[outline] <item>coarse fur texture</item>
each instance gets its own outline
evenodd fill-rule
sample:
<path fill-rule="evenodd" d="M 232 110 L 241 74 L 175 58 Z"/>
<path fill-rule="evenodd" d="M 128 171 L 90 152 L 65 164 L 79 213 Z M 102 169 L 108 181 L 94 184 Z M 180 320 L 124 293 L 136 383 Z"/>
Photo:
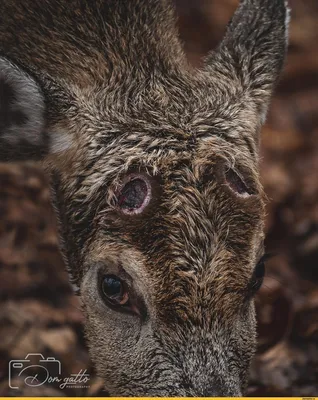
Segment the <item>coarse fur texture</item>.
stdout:
<path fill-rule="evenodd" d="M 2 160 L 40 156 L 51 181 L 53 200 L 60 223 L 61 246 L 72 282 L 79 289 L 86 318 L 86 333 L 91 355 L 110 395 L 124 396 L 240 396 L 244 391 L 256 341 L 254 304 L 249 288 L 255 267 L 263 253 L 264 198 L 258 175 L 258 145 L 260 128 L 264 121 L 271 96 L 283 66 L 287 44 L 287 7 L 284 0 L 242 0 L 219 47 L 208 56 L 202 71 L 189 66 L 178 38 L 173 7 L 168 0 L 0 0 L 0 153 Z M 152 187 L 152 197 L 144 211 L 137 215 L 123 215 L 116 202 L 116 194 L 123 180 L 132 172 L 138 172 Z M 101 274 L 113 274 L 125 280 L 145 312 L 137 314 L 124 313 L 107 306 L 100 295 L 99 278 Z M 228 170 L 237 177 L 235 184 L 227 179 Z"/>

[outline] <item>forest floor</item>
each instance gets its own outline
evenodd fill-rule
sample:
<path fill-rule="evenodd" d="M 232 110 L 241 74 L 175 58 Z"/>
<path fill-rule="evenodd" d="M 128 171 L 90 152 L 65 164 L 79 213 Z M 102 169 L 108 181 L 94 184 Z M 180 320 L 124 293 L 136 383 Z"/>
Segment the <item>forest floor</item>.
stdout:
<path fill-rule="evenodd" d="M 279 84 L 262 137 L 262 179 L 268 198 L 266 249 L 277 255 L 268 262 L 265 282 L 257 298 L 258 332 L 258 351 L 252 366 L 248 396 L 318 396 L 318 163 L 318 0 L 290 0 L 292 11 L 290 48 L 284 76 Z M 49 192 L 45 178 L 37 166 L 30 164 L 0 164 L 0 395 L 100 396 L 106 394 L 89 361 L 82 328 L 83 321 L 79 299 L 72 294 L 57 243 L 56 224 L 49 201 Z M 221 38 L 226 24 L 237 4 L 236 0 L 176 0 L 180 16 L 181 34 L 191 61 L 200 65 L 200 57 L 216 45 Z M 23 359 L 35 350 L 45 357 L 54 357 L 61 362 L 63 377 L 86 369 L 90 375 L 89 388 L 72 388 L 61 391 L 53 385 L 44 385 L 38 388 L 24 387 L 17 377 L 11 385 L 21 389 L 10 389 L 8 385 L 9 374 L 8 361 Z"/>

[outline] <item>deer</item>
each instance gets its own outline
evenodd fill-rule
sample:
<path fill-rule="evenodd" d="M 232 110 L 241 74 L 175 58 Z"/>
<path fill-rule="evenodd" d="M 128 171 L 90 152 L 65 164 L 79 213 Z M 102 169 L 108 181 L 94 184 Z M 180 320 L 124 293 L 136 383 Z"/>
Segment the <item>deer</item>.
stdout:
<path fill-rule="evenodd" d="M 253 298 L 263 282 L 266 256 L 264 246 L 265 197 L 259 177 L 260 130 L 265 121 L 272 96 L 283 68 L 288 42 L 289 9 L 285 0 L 241 0 L 218 47 L 209 53 L 200 67 L 191 66 L 185 55 L 177 27 L 176 11 L 169 0 L 1 0 L 0 6 L 0 161 L 38 160 L 48 177 L 54 209 L 58 220 L 61 249 L 72 285 L 81 299 L 85 321 L 85 333 L 91 358 L 110 396 L 241 396 L 246 390 L 250 366 L 256 347 L 256 318 Z"/>

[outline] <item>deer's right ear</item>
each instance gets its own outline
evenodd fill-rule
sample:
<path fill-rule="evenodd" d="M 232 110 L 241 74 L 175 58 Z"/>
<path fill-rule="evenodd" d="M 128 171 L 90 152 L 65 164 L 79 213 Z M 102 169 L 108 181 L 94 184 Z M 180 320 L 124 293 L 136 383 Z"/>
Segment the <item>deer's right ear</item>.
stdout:
<path fill-rule="evenodd" d="M 0 57 L 0 160 L 12 159 L 37 158 L 44 152 L 47 146 L 45 134 L 45 103 L 43 95 L 40 88 L 33 78 L 14 64 L 5 58 Z"/>
<path fill-rule="evenodd" d="M 224 38 L 218 49 L 210 54 L 207 59 L 206 66 L 211 75 L 230 82 L 234 86 L 241 86 L 244 90 L 256 104 L 262 123 L 265 117 L 271 95 L 282 70 L 287 49 L 289 16 L 289 11 L 286 0 L 242 0 L 229 25 Z"/>

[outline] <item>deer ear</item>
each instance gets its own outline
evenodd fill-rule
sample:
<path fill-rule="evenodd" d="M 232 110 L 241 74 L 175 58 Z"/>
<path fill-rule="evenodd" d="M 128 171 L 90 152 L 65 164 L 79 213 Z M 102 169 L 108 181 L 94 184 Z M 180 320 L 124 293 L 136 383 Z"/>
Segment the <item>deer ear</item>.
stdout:
<path fill-rule="evenodd" d="M 289 12 L 286 0 L 242 0 L 227 29 L 224 39 L 217 50 L 208 56 L 206 62 L 206 67 L 212 74 L 220 75 L 243 86 L 243 91 L 248 91 L 264 119 L 267 111 L 269 100 L 282 69 L 287 48 L 288 36 Z"/>
<path fill-rule="evenodd" d="M 39 86 L 32 77 L 11 62 L 4 58 L 0 57 L 0 159 L 4 160 L 9 159 L 38 158 L 47 145 L 45 135 L 45 104 L 43 95 Z"/>

